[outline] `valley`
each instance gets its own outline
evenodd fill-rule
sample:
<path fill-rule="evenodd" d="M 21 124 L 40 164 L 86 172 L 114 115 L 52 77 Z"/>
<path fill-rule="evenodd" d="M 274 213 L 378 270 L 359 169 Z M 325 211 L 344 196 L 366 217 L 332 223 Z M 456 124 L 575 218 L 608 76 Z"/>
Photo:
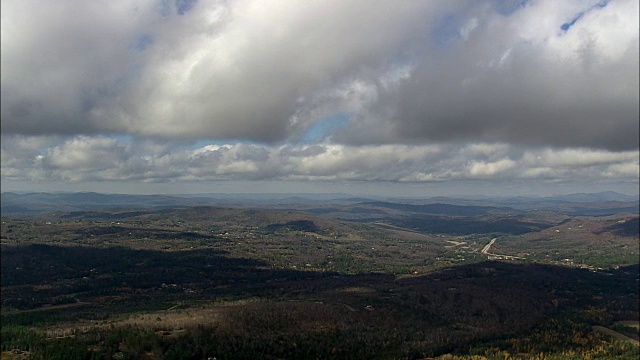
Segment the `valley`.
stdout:
<path fill-rule="evenodd" d="M 30 359 L 64 358 L 65 351 L 75 351 L 73 358 L 185 359 L 314 358 L 446 359 L 559 358 L 635 358 L 639 354 L 637 324 L 638 316 L 638 213 L 626 212 L 597 216 L 567 214 L 567 204 L 535 210 L 493 205 L 412 204 L 341 199 L 327 204 L 297 205 L 279 203 L 226 206 L 117 207 L 56 212 L 16 213 L 2 216 L 2 359 L 25 355 Z"/>

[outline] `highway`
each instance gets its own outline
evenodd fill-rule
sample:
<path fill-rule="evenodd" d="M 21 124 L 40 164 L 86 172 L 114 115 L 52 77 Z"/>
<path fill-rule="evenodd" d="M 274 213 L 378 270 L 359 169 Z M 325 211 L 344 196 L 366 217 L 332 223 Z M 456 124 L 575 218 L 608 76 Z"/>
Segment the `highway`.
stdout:
<path fill-rule="evenodd" d="M 486 245 L 485 245 L 481 251 L 482 254 L 489 255 L 493 255 L 489 253 L 489 251 L 491 247 L 495 242 L 497 239 L 498 238 L 494 238 Z"/>
<path fill-rule="evenodd" d="M 525 260 L 525 258 L 516 256 L 498 254 L 490 253 L 491 246 L 493 245 L 498 238 L 493 238 L 489 243 L 482 248 L 481 253 L 485 255 L 490 259 L 495 259 L 516 260 Z"/>

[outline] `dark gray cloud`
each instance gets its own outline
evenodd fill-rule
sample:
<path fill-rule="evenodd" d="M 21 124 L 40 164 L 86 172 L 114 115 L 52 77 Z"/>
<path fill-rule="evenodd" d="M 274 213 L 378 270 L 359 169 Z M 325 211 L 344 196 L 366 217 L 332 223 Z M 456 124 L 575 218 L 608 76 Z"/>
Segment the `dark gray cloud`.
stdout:
<path fill-rule="evenodd" d="M 554 38 L 546 37 L 538 43 L 515 44 L 510 42 L 491 52 L 479 44 L 490 44 L 492 39 L 498 39 L 506 29 L 503 25 L 497 29 L 487 20 L 476 27 L 466 41 L 462 40 L 434 63 L 425 61 L 417 67 L 410 81 L 405 82 L 396 96 L 394 122 L 400 137 L 446 141 L 468 140 L 499 141 L 533 145 L 584 146 L 614 149 L 632 149 L 638 147 L 638 38 L 615 39 L 615 29 L 609 29 L 611 38 L 593 39 L 598 35 L 598 31 L 578 22 L 569 31 L 578 34 L 561 33 Z M 599 18 L 590 19 L 585 15 L 581 22 L 603 20 Z M 616 26 L 623 20 L 618 19 L 609 25 Z M 618 47 L 607 40 L 622 42 Z M 463 42 L 475 42 L 468 46 Z M 558 44 L 548 45 L 555 40 Z"/>
<path fill-rule="evenodd" d="M 94 3 L 23 1 L 2 1 L 2 131 L 31 135 L 116 133 L 156 137 L 194 139 L 237 139 L 276 142 L 299 138 L 323 118 L 343 111 L 354 115 L 347 130 L 332 140 L 350 143 L 390 143 L 463 140 L 563 146 L 582 146 L 616 149 L 636 148 L 638 101 L 638 1 L 612 0 L 602 7 L 591 1 L 527 1 L 507 6 L 500 1 L 458 2 L 404 2 L 398 3 L 355 1 L 324 1 L 299 3 L 290 1 L 178 2 L 174 7 L 162 2 L 124 2 Z"/>
<path fill-rule="evenodd" d="M 505 142 L 536 146 L 587 147 L 614 149 L 638 149 L 639 80 L 638 63 L 637 2 L 612 1 L 603 7 L 597 7 L 581 16 L 567 31 L 561 29 L 562 19 L 579 10 L 569 2 L 559 5 L 535 1 L 507 17 L 495 12 L 472 12 L 459 19 L 461 32 L 441 46 L 433 46 L 413 68 L 411 74 L 393 91 L 379 91 L 377 100 L 368 111 L 356 115 L 354 132 L 340 135 L 340 140 L 366 144 L 369 138 L 380 142 L 467 141 Z M 379 129 L 394 129 L 383 133 Z"/>
<path fill-rule="evenodd" d="M 30 1 L 10 1 L 1 3 L 2 19 L 2 52 L 1 61 L 2 71 L 1 92 L 2 131 L 29 134 L 41 134 L 96 133 L 112 127 L 108 124 L 98 123 L 91 114 L 106 104 L 113 104 L 118 95 L 130 80 L 133 67 L 140 59 L 134 45 L 148 23 L 141 18 L 134 5 L 114 2 L 100 4 L 96 3 L 65 1 L 57 3 Z"/>
<path fill-rule="evenodd" d="M 307 3 L 243 1 L 226 3 L 201 2 L 177 9 L 163 7 L 161 2 L 149 3 L 111 2 L 107 5 L 66 2 L 24 2 L 8 1 L 2 3 L 3 22 L 2 67 L 8 75 L 2 77 L 3 130 L 23 134 L 65 133 L 69 134 L 113 132 L 147 136 L 194 138 L 249 139 L 269 142 L 286 139 L 290 133 L 291 118 L 309 98 L 338 85 L 367 68 L 375 71 L 389 62 L 427 30 L 434 5 L 414 3 L 399 4 L 329 1 Z"/>

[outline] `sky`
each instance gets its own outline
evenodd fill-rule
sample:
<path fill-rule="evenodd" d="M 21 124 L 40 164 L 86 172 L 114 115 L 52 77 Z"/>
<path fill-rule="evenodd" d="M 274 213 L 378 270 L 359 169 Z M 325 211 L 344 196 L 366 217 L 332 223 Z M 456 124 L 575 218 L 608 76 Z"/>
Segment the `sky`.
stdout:
<path fill-rule="evenodd" d="M 609 190 L 638 195 L 639 163 L 639 2 L 635 0 L 570 0 L 380 1 L 338 0 L 132 1 L 4 0 L 0 3 L 1 49 L 1 191 L 93 191 L 111 193 L 318 192 L 411 196 L 468 194 L 541 195 Z"/>

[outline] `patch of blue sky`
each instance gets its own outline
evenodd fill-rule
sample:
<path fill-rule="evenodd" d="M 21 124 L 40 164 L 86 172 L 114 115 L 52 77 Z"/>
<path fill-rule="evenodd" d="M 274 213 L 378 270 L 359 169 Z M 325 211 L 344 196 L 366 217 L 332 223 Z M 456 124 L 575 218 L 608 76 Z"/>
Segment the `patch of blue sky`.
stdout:
<path fill-rule="evenodd" d="M 561 25 L 561 30 L 565 31 L 565 32 L 569 30 L 584 14 L 584 12 L 581 12 L 570 21 Z"/>
<path fill-rule="evenodd" d="M 318 143 L 330 136 L 339 132 L 348 126 L 349 120 L 353 113 L 351 112 L 340 112 L 319 120 L 305 132 L 301 139 L 301 143 Z M 248 145 L 256 145 L 261 143 L 242 139 L 203 139 L 188 143 L 184 143 L 183 146 L 193 150 L 201 148 L 210 145 L 215 145 L 217 146 L 243 144 Z"/>
<path fill-rule="evenodd" d="M 183 15 L 193 8 L 193 7 L 197 2 L 197 0 L 175 0 L 175 3 L 176 9 L 179 15 Z"/>
<path fill-rule="evenodd" d="M 144 34 L 137 39 L 134 46 L 136 50 L 141 51 L 142 51 L 146 50 L 149 46 L 153 44 L 154 41 L 152 36 L 148 34 Z"/>
<path fill-rule="evenodd" d="M 431 33 L 432 39 L 435 43 L 443 47 L 450 47 L 456 44 L 465 38 L 466 36 L 464 28 L 470 18 L 463 13 L 456 13 L 450 12 L 441 17 Z M 521 9 L 526 7 L 530 0 L 497 0 L 495 3 L 495 11 L 504 16 L 509 16 Z"/>
<path fill-rule="evenodd" d="M 525 7 L 530 0 L 497 0 L 495 9 L 498 13 L 505 16 L 508 16 L 512 14 Z"/>
<path fill-rule="evenodd" d="M 156 5 L 156 8 L 163 18 L 165 18 L 169 17 L 172 13 L 172 8 L 170 0 L 159 0 Z"/>
<path fill-rule="evenodd" d="M 349 119 L 353 114 L 352 112 L 341 112 L 319 120 L 305 132 L 301 140 L 304 143 L 317 143 L 338 132 L 348 127 Z"/>
<path fill-rule="evenodd" d="M 134 139 L 135 138 L 131 135 L 127 134 L 116 134 L 109 136 L 114 139 L 115 139 L 118 144 L 121 145 L 128 145 L 133 143 Z"/>
<path fill-rule="evenodd" d="M 432 36 L 432 40 L 437 44 L 443 47 L 449 47 L 453 45 L 459 41 L 462 37 L 460 30 L 462 23 L 460 17 L 452 13 L 450 13 L 441 18 L 438 22 L 431 34 Z"/>
<path fill-rule="evenodd" d="M 197 0 L 160 0 L 156 2 L 155 8 L 161 15 L 165 19 L 177 13 L 179 15 L 183 15 L 190 11 L 194 6 L 197 2 Z"/>
<path fill-rule="evenodd" d="M 586 14 L 591 11 L 595 9 L 600 9 L 606 7 L 609 2 L 609 0 L 603 0 L 583 11 L 579 13 L 573 18 L 568 22 L 562 24 L 560 28 L 565 32 L 567 31 L 578 21 Z"/>
<path fill-rule="evenodd" d="M 469 33 L 477 24 L 477 20 L 469 17 L 467 14 L 459 13 L 448 13 L 441 17 L 437 22 L 431 33 L 431 38 L 434 43 L 444 48 L 449 48 L 464 40 L 468 37 Z M 469 26 L 474 21 L 476 22 L 470 29 Z"/>

